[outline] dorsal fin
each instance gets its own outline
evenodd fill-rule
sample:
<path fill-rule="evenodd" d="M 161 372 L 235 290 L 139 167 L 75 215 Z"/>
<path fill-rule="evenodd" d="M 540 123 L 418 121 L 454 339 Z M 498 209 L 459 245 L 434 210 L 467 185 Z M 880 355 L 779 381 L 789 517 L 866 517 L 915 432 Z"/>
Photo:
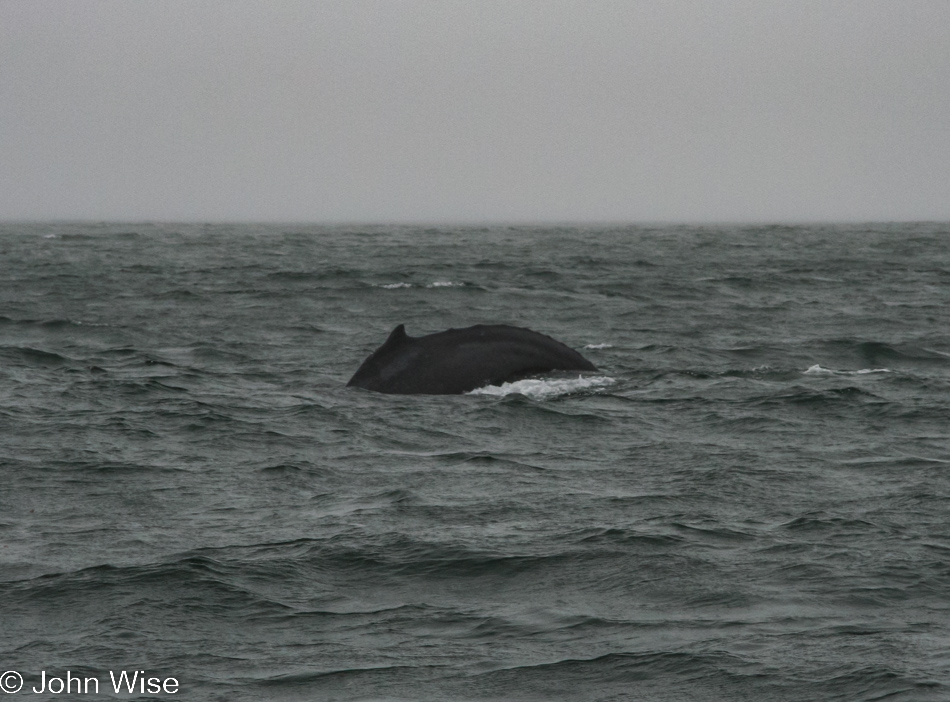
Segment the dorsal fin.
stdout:
<path fill-rule="evenodd" d="M 400 324 L 393 330 L 381 348 L 381 349 L 386 348 L 386 349 L 393 348 L 399 345 L 409 337 L 406 333 L 404 324 Z"/>

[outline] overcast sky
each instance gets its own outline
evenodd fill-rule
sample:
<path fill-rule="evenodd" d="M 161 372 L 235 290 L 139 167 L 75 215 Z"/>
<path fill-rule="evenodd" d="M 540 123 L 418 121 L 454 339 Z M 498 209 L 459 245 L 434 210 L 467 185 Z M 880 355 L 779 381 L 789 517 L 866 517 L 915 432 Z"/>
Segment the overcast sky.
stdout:
<path fill-rule="evenodd" d="M 316 0 L 218 1 L 0 0 L 0 219 L 269 220 L 294 221 L 762 221 L 950 219 L 950 0 L 574 0 Z"/>

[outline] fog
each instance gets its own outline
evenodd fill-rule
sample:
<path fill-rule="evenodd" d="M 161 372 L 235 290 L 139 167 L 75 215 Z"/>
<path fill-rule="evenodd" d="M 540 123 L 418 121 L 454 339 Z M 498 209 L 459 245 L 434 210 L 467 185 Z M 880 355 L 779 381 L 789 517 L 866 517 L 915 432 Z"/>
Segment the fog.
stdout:
<path fill-rule="evenodd" d="M 446 0 L 261 2 L 198 0 L 167 2 L 0 0 L 0 219 L 253 220 L 337 222 L 950 220 L 950 3 L 945 0 L 788 0 L 605 1 Z"/>

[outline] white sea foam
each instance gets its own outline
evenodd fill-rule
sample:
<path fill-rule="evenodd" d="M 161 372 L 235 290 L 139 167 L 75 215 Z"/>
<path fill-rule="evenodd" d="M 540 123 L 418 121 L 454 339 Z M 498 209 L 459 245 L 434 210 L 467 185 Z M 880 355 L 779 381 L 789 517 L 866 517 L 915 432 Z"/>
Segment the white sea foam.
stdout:
<path fill-rule="evenodd" d="M 459 287 L 463 287 L 466 283 L 449 281 L 435 281 L 424 286 L 427 288 Z M 398 283 L 382 284 L 377 286 L 384 289 L 398 289 L 415 287 L 413 283 L 397 282 Z"/>
<path fill-rule="evenodd" d="M 526 379 L 510 383 L 504 383 L 499 386 L 487 386 L 473 390 L 470 394 L 501 397 L 513 394 L 521 394 L 536 400 L 544 400 L 563 395 L 600 389 L 611 385 L 615 382 L 614 378 L 602 376 L 594 377 L 585 377 L 581 376 L 577 378 L 557 379 Z"/>
<path fill-rule="evenodd" d="M 889 369 L 884 368 L 876 369 L 862 369 L 854 371 L 844 371 L 825 368 L 816 363 L 803 372 L 804 374 L 815 375 L 829 375 L 846 376 L 861 375 L 877 373 L 888 373 L 893 372 Z"/>
<path fill-rule="evenodd" d="M 613 348 L 613 344 L 605 343 L 600 343 L 598 344 L 588 344 L 583 347 L 585 349 L 593 349 L 595 350 L 600 349 L 604 349 Z"/>

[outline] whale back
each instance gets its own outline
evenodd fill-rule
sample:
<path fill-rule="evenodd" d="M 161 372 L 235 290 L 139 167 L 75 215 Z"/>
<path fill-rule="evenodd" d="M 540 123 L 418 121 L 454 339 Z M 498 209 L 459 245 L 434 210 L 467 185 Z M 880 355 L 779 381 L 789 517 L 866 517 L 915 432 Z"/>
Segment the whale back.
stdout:
<path fill-rule="evenodd" d="M 421 337 L 411 337 L 406 334 L 404 325 L 400 324 L 390 334 L 386 341 L 362 363 L 347 385 L 384 393 L 403 394 L 459 394 L 487 385 L 495 385 L 542 373 L 558 370 L 596 371 L 596 367 L 579 353 L 553 338 L 525 328 L 502 325 L 477 325 L 461 329 L 452 329 Z"/>

